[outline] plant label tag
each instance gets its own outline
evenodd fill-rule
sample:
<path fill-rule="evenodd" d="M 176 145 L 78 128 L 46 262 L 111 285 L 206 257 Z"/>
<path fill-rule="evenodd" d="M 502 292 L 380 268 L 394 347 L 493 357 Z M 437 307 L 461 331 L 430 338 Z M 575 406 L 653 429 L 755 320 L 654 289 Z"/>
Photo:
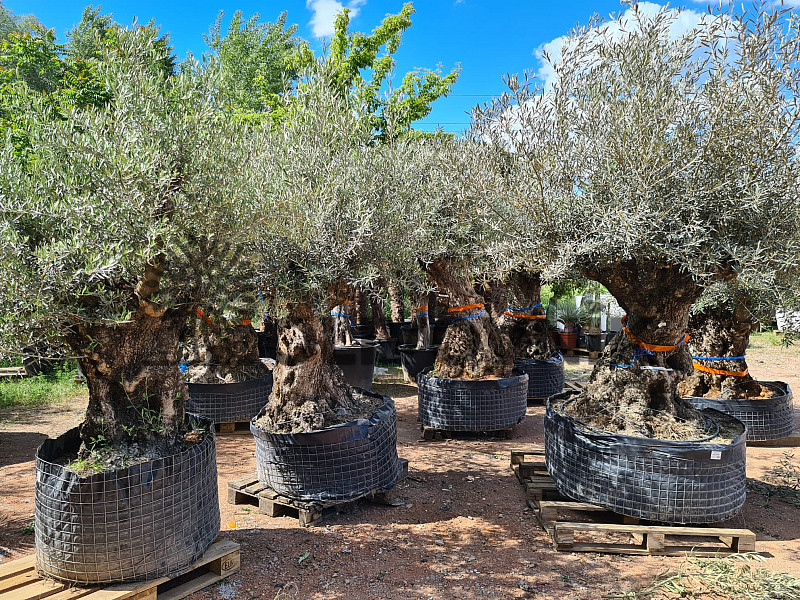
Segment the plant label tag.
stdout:
<path fill-rule="evenodd" d="M 710 456 L 711 460 L 720 460 L 722 456 L 722 452 L 720 451 L 712 451 Z"/>

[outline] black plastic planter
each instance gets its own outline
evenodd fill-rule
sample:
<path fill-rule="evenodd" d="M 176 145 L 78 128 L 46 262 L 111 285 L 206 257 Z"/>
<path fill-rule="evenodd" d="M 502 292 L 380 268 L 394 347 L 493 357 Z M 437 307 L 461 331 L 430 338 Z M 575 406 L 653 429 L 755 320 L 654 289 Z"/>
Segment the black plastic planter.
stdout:
<path fill-rule="evenodd" d="M 528 375 L 517 371 L 510 377 L 490 380 L 467 380 L 438 378 L 429 375 L 426 370 L 417 374 L 419 418 L 423 426 L 448 431 L 484 432 L 505 429 L 524 421 L 527 407 Z"/>
<path fill-rule="evenodd" d="M 794 411 L 793 404 L 793 395 L 787 383 L 777 382 L 758 382 L 761 386 L 773 389 L 778 395 L 772 398 L 717 399 L 698 397 L 686 398 L 698 409 L 711 408 L 732 416 L 741 421 L 748 427 L 747 438 L 751 441 L 761 441 L 779 439 L 789 436 L 792 432 Z"/>
<path fill-rule="evenodd" d="M 517 359 L 513 362 L 515 368 L 529 375 L 527 398 L 547 398 L 562 391 L 565 382 L 564 359 L 560 352 L 556 351 L 548 360 L 526 359 Z"/>
<path fill-rule="evenodd" d="M 258 341 L 259 357 L 262 358 L 268 358 L 275 359 L 277 355 L 277 339 L 268 332 L 262 331 L 257 332 Z"/>
<path fill-rule="evenodd" d="M 367 390 L 371 390 L 377 353 L 377 347 L 374 343 L 355 346 L 335 346 L 334 351 L 334 360 L 344 373 L 345 379 L 349 385 Z"/>
<path fill-rule="evenodd" d="M 399 355 L 397 351 L 397 341 L 394 339 L 379 339 L 376 340 L 378 355 L 381 360 L 396 362 L 399 360 Z"/>
<path fill-rule="evenodd" d="M 387 327 L 388 327 L 391 338 L 397 340 L 398 344 L 402 343 L 402 327 L 407 326 L 411 327 L 408 321 L 400 323 L 391 322 L 387 323 Z"/>
<path fill-rule="evenodd" d="M 547 468 L 559 492 L 576 500 L 597 504 L 620 514 L 658 522 L 696 524 L 722 521 L 738 512 L 744 503 L 746 490 L 745 457 L 746 429 L 742 424 L 731 417 L 710 409 L 702 412 L 713 421 L 726 421 L 741 428 L 742 433 L 729 443 L 713 443 L 713 439 L 692 441 L 669 441 L 625 436 L 596 429 L 581 423 L 564 412 L 564 406 L 575 392 L 566 392 L 549 399 L 545 417 L 545 447 Z"/>
<path fill-rule="evenodd" d="M 400 345 L 398 349 L 402 369 L 406 378 L 416 382 L 417 374 L 425 369 L 433 368 L 438 350 L 438 346 L 424 349 L 418 349 L 413 345 Z"/>
<path fill-rule="evenodd" d="M 600 333 L 585 333 L 586 341 L 586 347 L 588 351 L 593 352 L 599 352 L 603 350 L 603 342 L 601 338 L 602 334 Z"/>
<path fill-rule="evenodd" d="M 151 579 L 175 575 L 199 559 L 219 534 L 220 522 L 217 481 L 216 448 L 211 420 L 197 418 L 208 431 L 202 442 L 178 454 L 83 478 L 58 463 L 64 455 L 77 452 L 80 443 L 78 427 L 57 438 L 45 441 L 36 453 L 35 530 L 37 568 L 40 573 L 58 580 L 82 585 Z"/>
<path fill-rule="evenodd" d="M 264 377 L 240 383 L 230 383 L 210 384 L 188 383 L 189 398 L 186 404 L 186 411 L 209 418 L 215 423 L 243 421 L 249 421 L 267 404 L 272 388 L 274 375 L 270 374 Z"/>
<path fill-rule="evenodd" d="M 362 390 L 355 390 L 383 399 L 383 404 L 370 419 L 359 419 L 322 430 L 307 433 L 287 434 L 267 433 L 250 422 L 256 445 L 256 471 L 259 481 L 281 494 L 294 499 L 342 502 L 365 496 L 374 491 L 389 489 L 394 486 L 400 477 L 402 466 L 396 452 L 396 415 L 394 403 L 389 397 Z"/>
<path fill-rule="evenodd" d="M 415 346 L 418 342 L 418 328 L 405 325 L 401 327 L 402 340 L 402 344 Z M 443 341 L 447 330 L 448 325 L 432 325 L 432 344 L 437 346 L 444 342 Z"/>

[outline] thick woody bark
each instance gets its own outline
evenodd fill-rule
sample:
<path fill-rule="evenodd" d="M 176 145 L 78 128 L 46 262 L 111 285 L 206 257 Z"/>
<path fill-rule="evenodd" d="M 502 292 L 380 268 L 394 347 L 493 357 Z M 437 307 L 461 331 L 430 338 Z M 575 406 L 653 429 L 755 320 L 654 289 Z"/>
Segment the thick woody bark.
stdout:
<path fill-rule="evenodd" d="M 498 281 L 488 281 L 476 284 L 476 291 L 483 297 L 485 306 L 495 323 L 499 325 L 499 321 L 503 316 L 508 302 L 506 285 Z"/>
<path fill-rule="evenodd" d="M 332 338 L 335 346 L 353 346 L 353 333 L 351 325 L 352 319 L 351 315 L 353 303 L 349 302 L 346 304 L 341 304 L 337 305 L 330 311 L 332 316 Z"/>
<path fill-rule="evenodd" d="M 546 311 L 540 306 L 531 310 L 516 312 L 512 310 L 507 310 L 504 304 L 498 323 L 498 329 L 509 337 L 514 349 L 515 358 L 547 360 L 556 349 L 549 332 L 547 323 L 545 319 L 532 319 L 533 316 L 544 316 Z M 520 272 L 513 273 L 508 279 L 506 295 L 509 309 L 519 309 L 537 305 L 541 303 L 541 279 L 539 273 Z M 511 312 L 514 316 L 505 313 Z"/>
<path fill-rule="evenodd" d="M 510 375 L 513 368 L 513 350 L 509 339 L 497 331 L 488 311 L 479 316 L 483 309 L 477 308 L 457 312 L 457 317 L 476 317 L 465 319 L 454 319 L 449 326 L 443 342 L 438 351 L 435 366 L 436 377 L 456 379 L 478 379 L 492 377 L 505 377 Z M 483 303 L 483 299 L 476 291 L 469 274 L 467 264 L 457 264 L 445 258 L 440 258 L 427 265 L 427 274 L 440 291 L 448 294 L 452 306 L 463 306 Z"/>
<path fill-rule="evenodd" d="M 86 453 L 101 435 L 105 444 L 115 446 L 132 442 L 147 445 L 162 453 L 172 453 L 181 441 L 184 428 L 184 404 L 187 397 L 187 388 L 179 368 L 179 343 L 186 327 L 187 313 L 183 310 L 153 310 L 153 305 L 143 302 L 140 309 L 136 311 L 129 321 L 116 326 L 94 325 L 74 325 L 66 340 L 76 354 L 89 391 L 89 403 L 81 429 L 82 453 Z"/>
<path fill-rule="evenodd" d="M 353 312 L 351 317 L 355 325 L 365 325 L 369 324 L 369 300 L 368 295 L 358 287 L 354 287 L 353 298 L 352 302 L 353 306 Z"/>
<path fill-rule="evenodd" d="M 684 439 L 698 435 L 699 413 L 677 395 L 677 385 L 693 370 L 691 356 L 685 342 L 668 351 L 644 352 L 638 343 L 633 342 L 623 328 L 617 335 L 596 364 L 586 389 L 574 406 L 574 413 L 584 421 L 601 428 L 630 435 L 670 439 Z M 647 344 L 669 347 L 679 344 L 687 330 L 690 308 L 700 295 L 700 289 L 690 277 L 675 268 L 632 261 L 586 275 L 604 284 L 627 312 L 626 326 L 630 334 Z"/>
<path fill-rule="evenodd" d="M 412 323 L 415 323 L 418 330 L 417 344 L 416 349 L 420 350 L 432 347 L 432 330 L 429 309 L 427 305 L 429 294 L 411 293 L 411 299 L 413 303 L 412 310 Z"/>
<path fill-rule="evenodd" d="M 372 322 L 375 332 L 375 338 L 379 340 L 388 340 L 390 336 L 384 313 L 384 303 L 382 298 L 378 296 L 372 295 L 370 297 L 370 303 L 372 315 Z"/>
<path fill-rule="evenodd" d="M 187 344 L 187 362 L 189 366 L 190 382 L 195 383 L 234 383 L 265 376 L 269 373 L 269 369 L 260 361 L 258 349 L 258 335 L 250 323 L 229 324 L 221 320 L 212 320 L 211 324 L 201 318 L 196 320 L 195 334 L 191 342 Z"/>
<path fill-rule="evenodd" d="M 745 356 L 754 323 L 746 306 L 741 302 L 707 307 L 691 315 L 689 322 L 690 339 L 688 343 L 692 355 L 704 357 Z M 732 398 L 742 396 L 760 396 L 762 387 L 755 382 L 749 373 L 743 376 L 735 376 L 707 373 L 695 369 L 692 374 L 678 386 L 679 393 L 683 396 L 702 396 L 716 398 Z M 699 365 L 718 370 L 734 372 L 742 372 L 748 369 L 746 359 L 725 361 L 697 361 Z"/>
<path fill-rule="evenodd" d="M 393 282 L 388 285 L 388 290 L 390 299 L 391 315 L 392 322 L 397 323 L 403 323 L 405 320 L 405 309 L 404 292 L 403 287 L 398 284 Z"/>
<path fill-rule="evenodd" d="M 290 307 L 288 316 L 280 320 L 278 342 L 277 363 L 273 371 L 274 383 L 267 407 L 265 418 L 260 421 L 261 426 L 274 432 L 302 432 L 320 429 L 326 426 L 326 422 L 352 407 L 354 401 L 341 369 L 334 363 L 332 339 L 332 319 L 326 316 L 321 323 L 308 304 L 300 304 Z"/>

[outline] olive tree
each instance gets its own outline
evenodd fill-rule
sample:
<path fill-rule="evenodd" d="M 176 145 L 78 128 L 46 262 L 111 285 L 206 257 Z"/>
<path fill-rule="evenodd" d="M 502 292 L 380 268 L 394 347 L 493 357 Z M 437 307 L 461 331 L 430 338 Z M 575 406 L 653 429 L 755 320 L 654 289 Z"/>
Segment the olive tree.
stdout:
<path fill-rule="evenodd" d="M 28 154 L 23 158 L 16 152 L 10 135 L 4 138 L 0 161 L 0 250 L 6 283 L 0 292 L 0 337 L 7 354 L 47 338 L 67 344 L 86 376 L 90 400 L 81 430 L 85 449 L 103 439 L 106 443 L 150 442 L 166 452 L 175 447 L 183 430 L 186 387 L 178 367 L 178 351 L 188 318 L 201 298 L 221 307 L 237 302 L 224 278 L 247 275 L 246 265 L 223 243 L 243 227 L 243 215 L 249 214 L 242 172 L 252 151 L 246 129 L 228 119 L 210 101 L 216 81 L 213 70 L 195 70 L 174 76 L 164 73 L 165 48 L 152 27 L 115 31 L 115 42 L 95 65 L 109 96 L 104 106 L 63 106 L 55 119 L 50 101 L 35 93 L 17 96 L 17 109 L 27 115 Z"/>
<path fill-rule="evenodd" d="M 638 5 L 632 5 L 625 17 L 610 22 L 596 21 L 572 31 L 563 43 L 560 58 L 552 60 L 553 78 L 545 90 L 514 80 L 518 108 L 497 123 L 499 137 L 530 136 L 536 145 L 537 167 L 524 203 L 539 229 L 530 228 L 529 216 L 521 215 L 511 229 L 540 231 L 560 252 L 563 269 L 574 263 L 586 277 L 603 283 L 627 312 L 626 325 L 598 362 L 576 409 L 598 426 L 650 436 L 671 436 L 678 419 L 693 419 L 692 409 L 676 397 L 676 385 L 692 371 L 692 360 L 684 342 L 691 307 L 710 283 L 739 277 L 768 278 L 777 270 L 799 261 L 796 198 L 800 86 L 798 21 L 785 12 L 744 13 L 720 12 L 708 14 L 684 35 L 670 35 L 679 13 L 666 8 L 650 15 Z"/>

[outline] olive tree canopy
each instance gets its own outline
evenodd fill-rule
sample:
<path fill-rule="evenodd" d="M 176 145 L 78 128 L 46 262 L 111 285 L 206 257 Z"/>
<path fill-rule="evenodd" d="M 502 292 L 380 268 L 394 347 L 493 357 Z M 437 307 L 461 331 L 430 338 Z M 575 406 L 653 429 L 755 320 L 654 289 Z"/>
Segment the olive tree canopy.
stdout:
<path fill-rule="evenodd" d="M 521 139 L 530 146 L 534 173 L 525 199 L 529 214 L 518 212 L 512 231 L 540 231 L 561 253 L 563 269 L 575 264 L 586 276 L 604 283 L 628 314 L 627 326 L 598 363 L 587 391 L 584 409 L 599 425 L 650 435 L 663 435 L 644 423 L 663 415 L 691 416 L 675 396 L 676 384 L 692 370 L 690 355 L 682 344 L 691 306 L 711 281 L 735 278 L 770 281 L 779 270 L 800 263 L 797 198 L 798 164 L 796 152 L 800 121 L 800 41 L 797 18 L 784 11 L 736 14 L 732 11 L 709 13 L 684 34 L 672 35 L 679 12 L 668 8 L 652 13 L 634 3 L 624 16 L 612 21 L 596 20 L 571 32 L 551 66 L 554 75 L 543 90 L 511 77 L 514 108 L 485 128 L 497 144 Z M 541 224 L 541 214 L 550 217 L 547 228 L 530 227 Z"/>

